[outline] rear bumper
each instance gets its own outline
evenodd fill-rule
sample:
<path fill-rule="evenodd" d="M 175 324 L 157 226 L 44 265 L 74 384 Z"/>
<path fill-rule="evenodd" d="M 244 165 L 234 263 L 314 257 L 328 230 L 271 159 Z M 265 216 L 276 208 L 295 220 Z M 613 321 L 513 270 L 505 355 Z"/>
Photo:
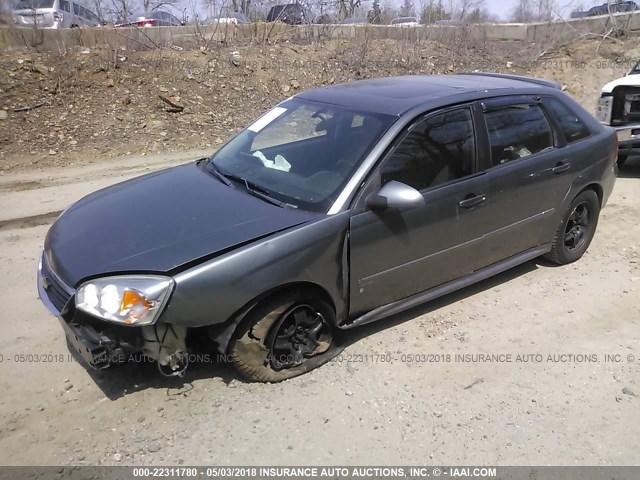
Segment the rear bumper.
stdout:
<path fill-rule="evenodd" d="M 21 28 L 30 28 L 55 29 L 62 28 L 62 22 L 53 18 L 51 18 L 50 14 L 42 14 L 38 16 L 40 17 L 18 15 L 14 16 L 14 26 Z"/>

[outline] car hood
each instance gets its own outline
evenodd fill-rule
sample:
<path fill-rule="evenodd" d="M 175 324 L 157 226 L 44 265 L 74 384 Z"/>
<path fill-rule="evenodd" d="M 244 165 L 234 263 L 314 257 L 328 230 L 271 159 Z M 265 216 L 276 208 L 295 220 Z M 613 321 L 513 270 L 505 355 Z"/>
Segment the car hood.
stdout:
<path fill-rule="evenodd" d="M 615 88 L 619 86 L 640 86 L 640 74 L 629 74 L 629 75 L 619 78 L 605 85 L 602 89 L 602 93 L 612 93 Z"/>
<path fill-rule="evenodd" d="M 139 177 L 96 192 L 80 200 L 65 211 L 49 230 L 45 242 L 45 252 L 51 268 L 70 286 L 76 286 L 81 279 L 113 273 L 134 272 L 167 272 L 206 257 L 219 254 L 277 232 L 322 217 L 316 214 L 272 205 L 250 195 L 242 190 L 227 186 L 211 175 L 197 162 Z"/>

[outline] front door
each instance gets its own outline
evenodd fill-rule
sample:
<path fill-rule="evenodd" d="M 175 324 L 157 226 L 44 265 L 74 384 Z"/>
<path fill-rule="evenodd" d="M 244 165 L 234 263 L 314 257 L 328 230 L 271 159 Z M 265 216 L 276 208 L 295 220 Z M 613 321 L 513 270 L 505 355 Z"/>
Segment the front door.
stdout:
<path fill-rule="evenodd" d="M 373 173 L 352 211 L 350 239 L 350 315 L 356 315 L 412 295 L 471 273 L 475 262 L 475 257 L 482 247 L 482 238 L 485 228 L 484 209 L 488 186 L 487 174 L 475 174 L 476 156 L 476 143 L 472 107 L 460 107 L 434 113 L 419 120 L 400 136 L 393 148 Z M 393 180 L 406 184 L 421 192 L 425 201 L 423 206 L 402 209 L 369 210 L 366 206 L 366 196 L 376 193 L 380 187 Z"/>

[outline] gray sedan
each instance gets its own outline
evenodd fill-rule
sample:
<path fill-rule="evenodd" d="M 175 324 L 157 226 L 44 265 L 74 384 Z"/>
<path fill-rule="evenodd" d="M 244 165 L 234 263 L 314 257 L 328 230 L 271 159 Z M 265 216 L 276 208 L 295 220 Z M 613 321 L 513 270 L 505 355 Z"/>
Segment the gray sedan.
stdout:
<path fill-rule="evenodd" d="M 331 359 L 340 349 L 340 332 L 387 317 L 543 255 L 559 265 L 576 261 L 584 254 L 594 235 L 600 212 L 615 185 L 617 137 L 550 82 L 514 76 L 476 73 L 446 76 L 414 76 L 366 80 L 307 91 L 289 99 L 265 113 L 209 158 L 134 179 L 89 195 L 66 210 L 47 233 L 38 276 L 39 297 L 59 319 L 70 346 L 90 367 L 101 368 L 124 362 L 138 352 L 156 360 L 163 375 L 182 375 L 190 362 L 193 345 L 208 341 L 249 380 L 273 382 L 299 375 Z"/>

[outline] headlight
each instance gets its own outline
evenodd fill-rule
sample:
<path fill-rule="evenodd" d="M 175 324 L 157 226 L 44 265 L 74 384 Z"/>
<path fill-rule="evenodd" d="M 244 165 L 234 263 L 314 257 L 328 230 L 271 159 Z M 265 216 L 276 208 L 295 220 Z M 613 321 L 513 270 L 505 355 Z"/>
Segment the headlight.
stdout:
<path fill-rule="evenodd" d="M 600 122 L 609 125 L 611 121 L 613 102 L 613 96 L 604 96 L 598 99 L 598 103 L 596 109 L 596 117 Z"/>
<path fill-rule="evenodd" d="M 166 304 L 173 287 L 174 281 L 168 277 L 148 275 L 134 276 L 117 276 L 100 278 L 84 283 L 78 290 L 75 297 L 76 307 L 80 310 L 106 320 L 131 325 L 146 325 L 154 323 Z"/>

